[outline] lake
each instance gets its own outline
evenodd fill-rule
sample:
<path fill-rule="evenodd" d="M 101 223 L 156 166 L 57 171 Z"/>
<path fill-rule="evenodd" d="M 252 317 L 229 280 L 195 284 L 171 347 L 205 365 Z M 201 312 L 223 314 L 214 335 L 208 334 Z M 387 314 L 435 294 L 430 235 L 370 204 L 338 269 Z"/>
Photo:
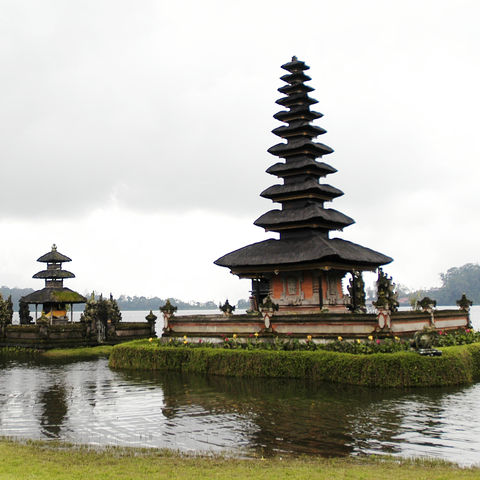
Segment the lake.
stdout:
<path fill-rule="evenodd" d="M 239 456 L 297 454 L 336 456 L 367 454 L 383 454 L 436 457 L 466 465 L 480 463 L 480 384 L 457 387 L 401 390 L 387 389 L 370 389 L 289 379 L 245 379 L 157 372 L 131 372 L 110 370 L 105 359 L 76 362 L 16 360 L 0 359 L 0 435 L 17 438 L 56 439 L 82 444 L 172 448 L 188 452 L 226 452 Z M 472 317 L 478 326 L 479 307 L 474 307 Z M 141 319 L 139 312 L 126 312 Z"/>

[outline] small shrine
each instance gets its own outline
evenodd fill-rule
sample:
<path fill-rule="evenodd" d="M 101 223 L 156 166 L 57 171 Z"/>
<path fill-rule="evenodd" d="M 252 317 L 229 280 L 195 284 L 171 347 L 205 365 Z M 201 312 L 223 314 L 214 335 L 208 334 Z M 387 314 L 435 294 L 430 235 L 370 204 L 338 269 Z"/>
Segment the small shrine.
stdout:
<path fill-rule="evenodd" d="M 33 278 L 45 280 L 45 287 L 28 295 L 22 297 L 21 301 L 27 304 L 35 304 L 35 323 L 38 318 L 38 305 L 42 305 L 42 315 L 47 318 L 51 324 L 59 324 L 68 322 L 67 305 L 69 306 L 70 312 L 70 322 L 73 322 L 73 304 L 79 304 L 86 303 L 87 299 L 78 293 L 70 289 L 63 286 L 64 279 L 75 278 L 74 274 L 62 268 L 62 264 L 71 261 L 71 259 L 57 251 L 57 246 L 54 244 L 49 252 L 41 256 L 37 261 L 43 263 L 47 263 L 47 268 L 36 273 Z"/>
<path fill-rule="evenodd" d="M 355 220 L 340 212 L 325 205 L 344 194 L 341 190 L 322 181 L 326 177 L 336 172 L 335 168 L 322 161 L 324 156 L 331 154 L 333 150 L 325 144 L 313 141 L 316 137 L 327 133 L 324 129 L 311 123 L 324 115 L 309 108 L 319 102 L 308 95 L 315 89 L 304 83 L 312 79 L 304 73 L 309 67 L 294 56 L 291 61 L 281 66 L 288 73 L 280 78 L 287 84 L 277 90 L 285 96 L 275 102 L 287 109 L 274 114 L 274 118 L 286 124 L 274 129 L 272 133 L 287 141 L 272 146 L 267 152 L 283 160 L 266 169 L 268 173 L 282 180 L 281 184 L 276 184 L 263 191 L 260 195 L 281 205 L 281 209 L 272 209 L 260 217 L 253 223 L 269 232 L 279 232 L 279 239 L 271 239 L 249 245 L 227 254 L 215 261 L 217 265 L 229 268 L 234 275 L 252 280 L 251 310 L 257 311 L 268 295 L 279 307 L 279 313 L 303 313 L 364 311 L 364 301 L 362 271 L 374 271 L 380 266 L 391 262 L 392 258 L 363 246 L 338 238 L 331 238 L 331 233 L 353 224 Z M 342 281 L 347 273 L 351 273 L 350 289 L 352 294 L 347 296 L 343 294 Z"/>
<path fill-rule="evenodd" d="M 126 341 L 156 336 L 155 323 L 157 317 L 151 313 L 144 319 L 147 321 L 123 322 L 120 310 L 112 295 L 107 299 L 92 293 L 89 299 L 63 285 L 64 279 L 76 278 L 73 273 L 63 269 L 63 263 L 72 261 L 69 257 L 59 252 L 54 244 L 49 252 L 41 256 L 37 261 L 46 264 L 46 268 L 33 275 L 33 278 L 45 280 L 45 287 L 19 299 L 20 325 L 13 325 L 13 306 L 10 299 L 0 304 L 0 338 L 0 347 L 19 347 L 40 349 L 86 347 L 107 344 L 113 345 Z M 85 309 L 77 321 L 74 321 L 73 305 L 85 303 Z M 28 305 L 35 304 L 35 323 L 32 324 Z M 38 305 L 41 305 L 41 316 L 38 315 Z"/>

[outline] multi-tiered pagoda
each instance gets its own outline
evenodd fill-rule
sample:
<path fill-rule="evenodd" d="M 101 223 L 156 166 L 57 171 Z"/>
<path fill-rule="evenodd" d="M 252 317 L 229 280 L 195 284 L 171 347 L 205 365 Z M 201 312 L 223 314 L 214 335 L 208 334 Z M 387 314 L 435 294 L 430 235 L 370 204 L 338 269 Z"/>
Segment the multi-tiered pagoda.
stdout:
<path fill-rule="evenodd" d="M 310 78 L 304 72 L 310 68 L 294 56 L 291 61 L 281 67 L 289 73 L 280 78 L 287 83 L 277 90 L 286 95 L 275 102 L 286 108 L 273 116 L 286 124 L 274 129 L 273 133 L 286 141 L 272 147 L 267 151 L 283 160 L 268 168 L 267 172 L 283 180 L 281 184 L 273 185 L 262 192 L 261 196 L 281 204 L 281 209 L 272 209 L 253 222 L 267 231 L 279 232 L 280 237 L 249 245 L 219 258 L 214 264 L 230 268 L 231 272 L 242 278 L 251 278 L 253 306 L 256 310 L 267 295 L 285 313 L 330 311 L 335 312 L 346 312 L 348 307 L 352 310 L 351 300 L 343 297 L 342 280 L 348 272 L 371 271 L 393 260 L 389 257 L 360 245 L 338 238 L 330 238 L 330 232 L 340 230 L 354 223 L 353 219 L 334 209 L 327 208 L 325 204 L 342 195 L 342 191 L 320 180 L 337 171 L 322 161 L 323 157 L 333 152 L 332 148 L 313 140 L 327 131 L 311 123 L 320 118 L 322 114 L 311 110 L 310 106 L 319 102 L 308 95 L 314 88 L 305 84 Z"/>
<path fill-rule="evenodd" d="M 28 304 L 34 304 L 36 311 L 35 319 L 37 319 L 38 309 L 38 305 L 42 304 L 42 310 L 44 314 L 50 321 L 50 323 L 62 323 L 68 321 L 67 312 L 67 305 L 70 305 L 71 317 L 73 321 L 73 304 L 86 303 L 86 298 L 74 291 L 63 286 L 63 280 L 69 278 L 75 278 L 74 274 L 62 268 L 63 262 L 70 262 L 71 259 L 57 251 L 55 243 L 50 251 L 36 260 L 42 263 L 47 263 L 47 268 L 33 275 L 33 278 L 45 279 L 45 287 L 41 289 L 23 297 L 21 301 Z"/>

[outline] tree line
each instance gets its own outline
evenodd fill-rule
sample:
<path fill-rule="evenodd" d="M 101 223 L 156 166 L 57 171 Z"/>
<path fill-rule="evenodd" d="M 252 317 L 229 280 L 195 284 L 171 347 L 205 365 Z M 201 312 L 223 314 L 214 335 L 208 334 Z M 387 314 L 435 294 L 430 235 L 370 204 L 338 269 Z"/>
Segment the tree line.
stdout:
<path fill-rule="evenodd" d="M 442 284 L 440 287 L 404 292 L 411 298 L 416 299 L 420 299 L 426 296 L 437 301 L 437 305 L 447 306 L 451 305 L 455 306 L 457 301 L 461 298 L 462 294 L 465 294 L 469 300 L 473 301 L 474 305 L 480 305 L 480 264 L 469 263 L 459 267 L 452 267 L 445 272 L 440 274 Z"/>
<path fill-rule="evenodd" d="M 132 296 L 120 295 L 116 300 L 120 310 L 157 310 L 166 303 L 167 298 L 138 296 Z M 218 309 L 219 305 L 212 300 L 204 302 L 192 301 L 187 302 L 176 298 L 169 298 L 170 302 L 180 310 L 197 310 Z M 18 311 L 19 301 L 22 297 L 35 291 L 30 288 L 12 288 L 5 286 L 0 286 L 0 293 L 4 299 L 11 298 L 15 311 Z M 247 300 L 241 299 L 237 305 L 238 308 L 248 308 L 248 304 Z M 74 311 L 83 311 L 83 306 L 78 306 L 74 305 Z M 86 297 L 91 297 L 87 293 Z M 99 294 L 94 296 L 98 298 Z"/>

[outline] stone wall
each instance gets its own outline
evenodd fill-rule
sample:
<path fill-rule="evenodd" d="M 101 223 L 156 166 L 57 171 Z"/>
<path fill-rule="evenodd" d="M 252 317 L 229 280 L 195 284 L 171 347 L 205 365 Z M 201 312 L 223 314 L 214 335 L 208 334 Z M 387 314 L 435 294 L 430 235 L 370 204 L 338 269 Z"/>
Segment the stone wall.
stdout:
<path fill-rule="evenodd" d="M 7 325 L 0 332 L 0 347 L 11 346 L 43 349 L 58 348 L 68 348 L 106 344 L 115 344 L 130 340 L 146 338 L 155 336 L 154 331 L 155 325 L 150 322 L 121 322 L 114 325 L 110 325 L 103 331 L 103 335 L 99 335 L 99 331 L 82 322 L 77 322 L 58 325 L 39 324 L 25 325 Z"/>
<path fill-rule="evenodd" d="M 433 327 L 439 330 L 453 330 L 469 327 L 469 313 L 462 310 L 439 310 L 431 312 L 413 311 L 398 312 L 390 314 L 387 310 L 372 314 L 332 313 L 303 313 L 286 315 L 281 312 L 271 314 L 268 319 L 259 314 L 247 315 L 196 315 L 176 317 L 172 316 L 165 320 L 164 337 L 181 337 L 185 335 L 191 337 L 218 339 L 235 334 L 240 338 L 247 338 L 257 333 L 259 336 L 286 335 L 294 337 L 303 338 L 309 335 L 320 340 L 336 339 L 339 335 L 346 339 L 365 338 L 372 334 L 386 337 L 390 336 L 413 337 L 414 333 L 426 327 Z"/>

